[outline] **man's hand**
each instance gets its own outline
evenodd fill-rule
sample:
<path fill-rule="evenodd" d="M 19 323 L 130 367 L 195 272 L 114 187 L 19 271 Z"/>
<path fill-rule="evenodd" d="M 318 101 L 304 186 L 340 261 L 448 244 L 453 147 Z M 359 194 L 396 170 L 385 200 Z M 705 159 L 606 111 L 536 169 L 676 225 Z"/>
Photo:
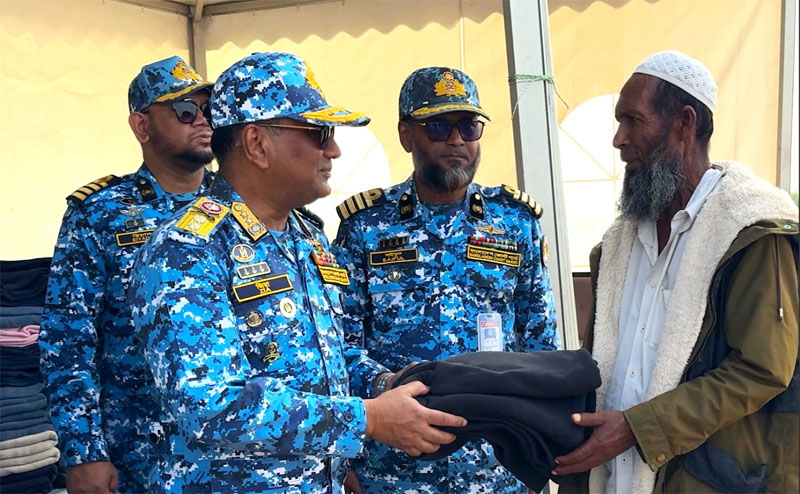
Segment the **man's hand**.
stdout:
<path fill-rule="evenodd" d="M 68 470 L 66 479 L 67 487 L 68 494 L 110 494 L 118 489 L 118 475 L 117 470 L 112 463 L 105 461 L 92 462 L 79 464 L 72 467 Z"/>
<path fill-rule="evenodd" d="M 610 460 L 631 447 L 636 443 L 635 438 L 621 411 L 602 411 L 595 413 L 577 413 L 572 415 L 573 422 L 581 426 L 594 426 L 595 430 L 587 441 L 568 455 L 555 458 L 557 466 L 552 473 L 558 475 L 563 475 L 587 471 Z"/>
<path fill-rule="evenodd" d="M 355 472 L 349 469 L 345 477 L 344 486 L 344 490 L 345 494 L 363 494 L 363 491 L 358 480 L 358 478 Z"/>
<path fill-rule="evenodd" d="M 423 407 L 413 397 L 426 394 L 430 389 L 422 383 L 415 381 L 390 390 L 371 400 L 364 400 L 367 418 L 367 437 L 399 449 L 412 456 L 435 452 L 443 444 L 447 444 L 456 439 L 454 435 L 431 426 L 464 427 L 467 422 L 464 418 Z"/>

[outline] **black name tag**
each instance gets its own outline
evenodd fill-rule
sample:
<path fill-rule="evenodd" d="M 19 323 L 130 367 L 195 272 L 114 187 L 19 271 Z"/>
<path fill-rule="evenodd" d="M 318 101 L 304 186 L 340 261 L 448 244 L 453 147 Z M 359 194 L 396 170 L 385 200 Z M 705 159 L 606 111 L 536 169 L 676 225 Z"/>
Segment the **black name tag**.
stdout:
<path fill-rule="evenodd" d="M 370 252 L 370 265 L 374 266 L 410 262 L 414 262 L 418 260 L 418 252 L 416 246 L 415 248 L 384 251 L 380 251 Z"/>
<path fill-rule="evenodd" d="M 150 237 L 154 229 L 148 229 L 146 230 L 141 230 L 133 232 L 119 233 L 116 234 L 116 242 L 118 246 L 123 247 L 121 246 L 137 245 L 145 243 Z"/>
<path fill-rule="evenodd" d="M 293 289 L 292 284 L 287 274 L 283 274 L 276 276 L 257 280 L 244 284 L 236 285 L 232 287 L 234 294 L 238 302 L 243 302 L 282 292 L 288 291 Z"/>

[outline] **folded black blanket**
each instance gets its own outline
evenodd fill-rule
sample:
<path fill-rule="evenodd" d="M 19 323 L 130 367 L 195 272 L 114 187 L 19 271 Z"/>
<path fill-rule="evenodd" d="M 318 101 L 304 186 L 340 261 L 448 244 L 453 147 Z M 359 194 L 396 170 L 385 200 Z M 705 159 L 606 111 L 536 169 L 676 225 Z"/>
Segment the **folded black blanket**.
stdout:
<path fill-rule="evenodd" d="M 595 390 L 601 383 L 598 368 L 586 350 L 572 351 L 547 351 L 531 353 L 481 352 L 465 354 L 440 361 L 424 362 L 402 373 L 395 381 L 394 387 L 417 380 L 431 387 L 429 394 L 416 398 L 424 406 L 462 416 L 468 420 L 468 426 L 461 428 L 442 428 L 458 436 L 454 442 L 441 447 L 437 452 L 420 456 L 419 460 L 437 460 L 450 455 L 471 439 L 482 438 L 492 444 L 497 460 L 529 488 L 539 492 L 552 476 L 550 472 L 555 466 L 554 457 L 569 453 L 588 439 L 593 429 L 575 425 L 570 418 L 572 413 L 595 411 Z"/>
<path fill-rule="evenodd" d="M 40 306 L 44 305 L 51 258 L 50 257 L 15 261 L 0 261 L 0 272 L 2 279 L 0 283 L 0 306 L 8 307 L 19 306 Z"/>

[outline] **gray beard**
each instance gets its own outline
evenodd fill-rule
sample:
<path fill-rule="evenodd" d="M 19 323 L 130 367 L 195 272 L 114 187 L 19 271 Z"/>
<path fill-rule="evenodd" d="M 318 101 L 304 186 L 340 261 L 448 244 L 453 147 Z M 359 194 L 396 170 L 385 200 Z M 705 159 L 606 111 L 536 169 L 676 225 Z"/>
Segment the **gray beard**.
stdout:
<path fill-rule="evenodd" d="M 684 166 L 682 157 L 669 154 L 666 144 L 666 133 L 661 132 L 657 137 L 647 157 L 647 163 L 643 164 L 643 168 L 632 173 L 626 171 L 624 178 L 623 187 L 618 204 L 618 208 L 625 219 L 636 221 L 657 221 L 667 209 L 675 194 L 685 182 Z"/>
<path fill-rule="evenodd" d="M 412 157 L 415 163 L 425 163 L 416 175 L 417 179 L 423 184 L 435 190 L 442 192 L 451 192 L 463 187 L 472 182 L 480 159 L 480 151 L 479 149 L 474 160 L 463 166 L 457 161 L 451 163 L 452 168 L 446 169 L 429 160 L 427 155 L 416 148 L 412 150 Z"/>

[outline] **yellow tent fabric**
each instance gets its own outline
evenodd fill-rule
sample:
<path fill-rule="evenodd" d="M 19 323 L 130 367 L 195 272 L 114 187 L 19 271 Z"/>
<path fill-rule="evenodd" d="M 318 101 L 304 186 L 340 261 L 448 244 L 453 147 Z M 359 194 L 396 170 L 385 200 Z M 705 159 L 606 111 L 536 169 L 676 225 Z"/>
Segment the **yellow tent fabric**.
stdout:
<path fill-rule="evenodd" d="M 0 0 L 0 73 L 5 111 L 0 127 L 0 196 L 1 259 L 17 259 L 51 255 L 65 204 L 64 197 L 83 184 L 110 173 L 123 174 L 135 170 L 141 162 L 140 149 L 127 126 L 126 87 L 143 64 L 176 54 L 188 59 L 188 34 L 186 18 L 107 0 Z M 258 50 L 287 50 L 306 57 L 330 100 L 367 113 L 374 119 L 369 128 L 386 151 L 393 183 L 404 179 L 411 171 L 410 157 L 400 148 L 396 135 L 397 92 L 406 75 L 421 65 L 448 65 L 464 69 L 477 81 L 483 105 L 492 118 L 482 141 L 483 159 L 476 180 L 487 185 L 516 182 L 502 0 L 349 0 L 338 2 L 208 18 L 203 22 L 210 79 L 241 57 Z M 558 102 L 559 122 L 582 103 L 594 97 L 617 92 L 633 68 L 650 53 L 665 48 L 681 49 L 707 63 L 721 87 L 711 156 L 748 162 L 765 178 L 774 182 L 779 64 L 780 0 L 550 0 L 550 27 L 556 88 L 571 109 Z M 567 211 L 578 215 L 595 205 L 583 203 Z"/>

